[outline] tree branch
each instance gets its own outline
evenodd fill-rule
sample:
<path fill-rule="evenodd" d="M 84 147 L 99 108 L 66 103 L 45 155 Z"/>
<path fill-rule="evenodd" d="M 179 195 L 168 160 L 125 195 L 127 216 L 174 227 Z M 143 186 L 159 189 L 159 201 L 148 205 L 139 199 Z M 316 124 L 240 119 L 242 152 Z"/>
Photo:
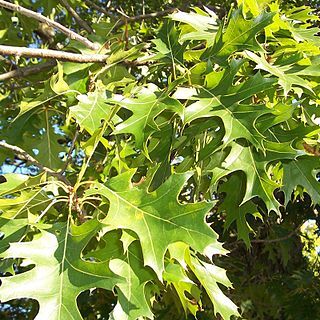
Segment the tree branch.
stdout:
<path fill-rule="evenodd" d="M 54 59 L 73 62 L 84 63 L 106 63 L 107 56 L 100 54 L 79 54 L 61 51 L 46 49 L 40 49 L 21 47 L 8 46 L 0 45 L 0 55 L 4 55 L 23 56 L 28 57 L 45 58 Z"/>
<path fill-rule="evenodd" d="M 0 81 L 3 81 L 8 80 L 14 78 L 20 78 L 39 73 L 43 71 L 52 67 L 56 66 L 56 60 L 51 60 L 49 61 L 44 63 L 40 63 L 36 65 L 19 68 L 2 74 L 0 74 Z M 122 61 L 122 63 L 129 67 L 134 67 L 146 65 L 147 65 L 153 62 L 151 61 L 141 61 L 137 60 L 133 61 L 127 60 Z M 1 52 L 1 47 L 0 49 L 0 54 Z"/>
<path fill-rule="evenodd" d="M 74 10 L 68 2 L 67 0 L 60 0 L 60 1 L 66 9 L 74 18 L 79 25 L 80 26 L 84 29 L 89 33 L 93 33 L 93 30 L 89 24 L 80 17 L 78 13 Z"/>
<path fill-rule="evenodd" d="M 0 81 L 9 80 L 7 79 L 24 77 L 29 75 L 36 74 L 52 67 L 56 66 L 56 60 L 52 60 L 47 62 L 35 65 L 17 69 L 1 74 L 0 75 Z"/>
<path fill-rule="evenodd" d="M 44 166 L 38 161 L 24 150 L 16 146 L 8 144 L 8 143 L 1 141 L 0 142 L 0 147 L 11 151 L 22 159 L 31 163 L 37 166 L 39 169 L 44 171 L 50 175 L 56 177 L 60 180 L 69 185 L 71 185 L 70 184 L 66 178 L 59 172 L 57 172 L 45 166 Z"/>
<path fill-rule="evenodd" d="M 65 164 L 61 171 L 60 172 L 61 174 L 65 172 L 68 166 L 72 159 L 72 153 L 74 149 L 75 145 L 77 139 L 79 134 L 79 130 L 77 129 L 76 128 L 75 134 L 71 143 L 69 151 L 67 155 Z"/>
<path fill-rule="evenodd" d="M 3 7 L 12 11 L 14 11 L 31 18 L 33 18 L 54 28 L 59 30 L 66 35 L 71 39 L 73 39 L 83 44 L 90 49 L 94 50 L 98 50 L 100 46 L 96 44 L 84 37 L 67 28 L 59 23 L 52 20 L 42 15 L 41 14 L 25 8 L 19 5 L 13 4 L 3 0 L 0 0 L 0 7 Z"/>

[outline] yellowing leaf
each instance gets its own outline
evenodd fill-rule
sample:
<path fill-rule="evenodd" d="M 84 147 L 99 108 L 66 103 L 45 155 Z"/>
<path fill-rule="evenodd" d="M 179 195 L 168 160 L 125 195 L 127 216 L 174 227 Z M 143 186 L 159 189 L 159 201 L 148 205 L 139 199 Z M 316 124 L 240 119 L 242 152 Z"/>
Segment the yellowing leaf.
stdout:
<path fill-rule="evenodd" d="M 60 94 L 65 92 L 69 90 L 69 88 L 68 84 L 64 81 L 63 76 L 63 68 L 62 64 L 58 62 L 57 64 L 58 70 L 58 72 L 51 77 L 50 82 L 51 88 L 56 94 Z"/>

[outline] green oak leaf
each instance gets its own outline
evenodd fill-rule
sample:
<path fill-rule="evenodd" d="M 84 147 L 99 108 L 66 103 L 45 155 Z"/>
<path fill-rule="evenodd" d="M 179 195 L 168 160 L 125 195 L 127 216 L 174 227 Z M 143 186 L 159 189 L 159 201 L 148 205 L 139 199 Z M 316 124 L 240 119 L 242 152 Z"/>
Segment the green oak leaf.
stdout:
<path fill-rule="evenodd" d="M 63 134 L 57 134 L 54 128 L 55 123 L 51 123 L 54 116 L 51 112 L 46 109 L 40 114 L 40 121 L 38 125 L 38 130 L 37 134 L 34 134 L 26 132 L 23 136 L 24 143 L 23 146 L 25 150 L 32 154 L 34 158 L 38 160 L 41 164 L 55 170 L 61 168 L 63 164 L 62 160 L 59 156 L 60 153 L 65 152 L 65 148 L 59 143 L 59 139 L 63 138 Z"/>
<path fill-rule="evenodd" d="M 198 305 L 196 304 L 200 302 L 200 296 L 201 292 L 194 282 L 188 277 L 186 271 L 180 264 L 176 263 L 171 260 L 166 261 L 165 265 L 165 269 L 163 277 L 167 284 L 172 286 L 176 292 L 185 314 L 186 316 L 188 313 L 188 311 L 195 316 L 198 310 Z M 192 300 L 189 298 L 192 297 Z"/>
<path fill-rule="evenodd" d="M 157 34 L 158 38 L 151 41 L 156 45 L 155 50 L 158 51 L 158 55 L 152 59 L 156 58 L 163 59 L 167 62 L 172 63 L 173 68 L 175 73 L 175 68 L 176 63 L 183 64 L 183 55 L 185 50 L 187 46 L 187 43 L 181 44 L 179 42 L 179 33 L 177 29 L 174 25 L 174 21 L 165 21 L 165 22 Z"/>
<path fill-rule="evenodd" d="M 1 123 L 4 127 L 1 131 L 1 139 L 5 139 L 7 143 L 21 147 L 23 150 L 24 146 L 24 136 L 26 136 L 26 131 L 30 134 L 35 136 L 39 134 L 39 123 L 43 123 L 43 116 L 40 114 L 38 109 L 33 109 L 32 111 L 24 113 L 21 117 L 17 117 L 11 121 L 6 120 L 5 122 L 3 118 L 0 119 Z M 3 158 L 9 157 L 13 158 L 13 154 L 11 151 L 1 148 L 0 149 L 0 154 L 6 156 Z M 3 103 L 0 107 L 4 107 Z"/>
<path fill-rule="evenodd" d="M 29 153 L 31 155 L 43 165 L 53 169 L 59 169 L 63 163 L 59 156 L 59 152 L 64 152 L 65 148 L 59 143 L 59 139 L 64 138 L 62 131 L 57 131 L 56 128 L 57 123 L 56 122 L 57 114 L 48 108 L 36 108 L 28 112 L 27 112 L 22 115 L 17 117 L 3 129 L 3 138 L 10 144 L 18 146 Z M 13 158 L 12 152 L 1 148 L 0 154 L 6 153 L 7 157 Z"/>
<path fill-rule="evenodd" d="M 207 117 L 220 117 L 224 123 L 225 135 L 223 139 L 223 143 L 227 144 L 236 139 L 240 138 L 244 138 L 251 142 L 257 149 L 264 149 L 263 144 L 263 135 L 256 129 L 255 124 L 257 118 L 264 114 L 270 113 L 270 110 L 263 105 L 254 105 L 234 104 L 230 106 L 225 105 L 216 96 L 211 98 L 204 98 L 192 104 L 185 109 L 185 123 L 189 123 L 195 119 Z"/>
<path fill-rule="evenodd" d="M 92 135 L 100 126 L 103 120 L 110 121 L 112 117 L 112 114 L 114 106 L 108 103 L 109 102 L 107 97 L 106 92 L 102 85 L 100 87 L 98 86 L 95 91 L 82 94 L 77 96 L 78 101 L 79 101 L 77 105 L 73 106 L 69 109 L 69 117 L 74 118 L 79 125 L 82 130 L 85 130 Z"/>
<path fill-rule="evenodd" d="M 263 30 L 267 26 L 271 24 L 274 13 L 270 13 L 263 11 L 260 15 L 253 19 L 247 20 L 244 18 L 241 7 L 238 9 L 233 11 L 229 17 L 229 21 L 225 30 L 222 23 L 221 26 L 216 36 L 214 45 L 203 54 L 203 58 L 212 58 L 220 64 L 226 66 L 228 57 L 233 53 L 237 51 L 247 50 L 258 51 L 263 51 L 256 39 L 257 34 Z"/>
<path fill-rule="evenodd" d="M 110 261 L 110 269 L 116 274 L 128 280 L 122 283 L 117 284 L 118 302 L 112 312 L 113 317 L 116 319 L 123 319 L 134 320 L 140 317 L 146 317 L 151 319 L 153 318 L 153 314 L 148 304 L 145 291 L 146 282 L 141 282 L 139 276 L 139 269 L 135 271 L 132 270 L 132 260 L 135 259 L 134 253 L 133 252 L 130 258 L 128 254 L 128 258 L 125 262 L 123 259 L 114 259 Z M 143 267 L 143 261 L 141 261 L 140 266 Z"/>
<path fill-rule="evenodd" d="M 259 72 L 249 78 L 241 84 L 234 86 L 230 83 L 227 90 L 226 89 L 222 95 L 221 93 L 221 100 L 224 104 L 229 105 L 233 104 L 237 102 L 243 101 L 249 98 L 252 98 L 255 94 L 259 94 L 264 92 L 267 90 L 272 88 L 276 81 L 273 79 L 263 77 L 260 72 Z M 215 90 L 212 91 L 215 92 Z"/>
<path fill-rule="evenodd" d="M 244 61 L 240 59 L 233 59 L 228 67 L 223 71 L 209 73 L 206 78 L 206 82 L 209 89 L 203 88 L 200 92 L 200 99 L 188 106 L 185 110 L 184 121 L 188 123 L 199 118 L 210 117 L 219 117 L 223 122 L 225 130 L 225 136 L 223 141 L 227 144 L 231 141 L 240 138 L 244 138 L 251 142 L 257 149 L 264 149 L 263 142 L 264 137 L 256 127 L 256 122 L 261 116 L 269 114 L 272 118 L 276 117 L 272 113 L 271 109 L 262 104 L 247 104 L 247 99 L 253 96 L 271 88 L 276 80 L 262 77 L 259 72 L 241 84 L 233 85 L 234 79 L 241 66 L 243 65 Z"/>
<path fill-rule="evenodd" d="M 114 64 L 119 63 L 126 60 L 131 61 L 137 59 L 141 51 L 145 46 L 144 42 L 140 44 L 133 47 L 128 50 L 123 50 L 121 49 L 117 51 L 112 53 L 107 59 L 107 63 L 111 65 Z"/>
<path fill-rule="evenodd" d="M 87 85 L 89 77 L 89 73 L 88 71 L 91 65 L 90 63 L 76 64 L 78 63 L 69 62 L 65 62 L 62 64 L 63 68 L 63 73 L 64 71 L 66 81 L 70 88 L 70 90 L 75 90 L 73 91 L 83 93 L 87 92 Z"/>
<path fill-rule="evenodd" d="M 252 76 L 248 77 L 246 80 L 239 84 L 235 85 L 233 83 L 237 81 L 236 75 L 240 70 L 241 66 L 245 63 L 244 59 L 232 59 L 228 67 L 223 70 L 219 71 L 213 71 L 206 75 L 206 87 L 209 89 L 207 93 L 209 95 L 211 94 L 216 96 L 220 96 L 221 101 L 228 106 L 235 103 L 245 100 L 252 97 L 252 96 L 260 94 L 272 88 L 276 81 L 275 79 L 263 77 L 261 73 L 258 72 Z"/>
<path fill-rule="evenodd" d="M 256 69 L 264 70 L 278 78 L 279 85 L 283 87 L 285 95 L 287 95 L 290 90 L 295 86 L 299 86 L 308 90 L 313 93 L 312 87 L 308 81 L 302 78 L 297 74 L 292 73 L 292 71 L 288 72 L 290 66 L 285 66 L 273 65 L 268 62 L 263 56 L 259 56 L 251 51 L 245 51 L 244 55 L 249 59 L 256 63 Z"/>
<path fill-rule="evenodd" d="M 215 265 L 204 262 L 194 257 L 190 256 L 189 266 L 205 289 L 210 299 L 213 303 L 215 316 L 218 312 L 224 319 L 229 319 L 233 316 L 240 316 L 237 310 L 237 306 L 225 295 L 222 292 L 218 285 L 220 283 L 227 287 L 233 287 L 230 281 L 226 275 L 226 270 L 223 269 Z"/>
<path fill-rule="evenodd" d="M 4 194 L 9 193 L 14 190 L 27 181 L 29 177 L 27 175 L 11 173 L 9 173 L 1 176 L 3 180 L 5 181 L 0 183 L 0 196 Z"/>
<path fill-rule="evenodd" d="M 89 252 L 86 256 L 87 259 L 92 257 L 102 262 L 106 262 L 109 261 L 110 270 L 120 277 L 121 277 L 127 280 L 126 282 L 119 282 L 116 287 L 118 298 L 117 304 L 112 312 L 112 316 L 116 319 L 121 319 L 134 320 L 143 316 L 152 319 L 153 315 L 147 300 L 145 287 L 147 282 L 156 280 L 156 276 L 150 269 L 145 267 L 143 263 L 143 259 L 140 246 L 138 242 L 133 236 L 125 251 L 123 244 L 123 239 L 128 236 L 128 232 L 124 230 L 122 232 L 118 230 L 113 230 L 106 233 L 102 238 L 102 248 L 92 252 Z"/>
<path fill-rule="evenodd" d="M 29 89 L 27 97 L 20 102 L 19 107 L 19 113 L 14 120 L 14 121 L 18 119 L 26 114 L 31 112 L 34 113 L 39 107 L 48 104 L 50 101 L 51 103 L 56 102 L 56 99 L 62 99 L 62 97 L 69 97 L 71 100 L 77 91 L 71 90 L 67 90 L 63 91 L 63 87 L 67 86 L 67 84 L 63 83 L 61 88 L 61 83 L 58 83 L 58 88 L 56 88 L 57 92 L 52 91 L 52 84 L 50 80 L 46 80 L 43 87 L 37 88 L 37 90 Z M 61 64 L 60 67 L 61 69 Z"/>
<path fill-rule="evenodd" d="M 318 179 L 316 174 L 320 172 L 320 162 L 318 157 L 304 156 L 305 157 L 300 157 L 296 160 L 293 160 L 287 163 L 283 163 L 283 167 L 284 173 L 282 190 L 283 190 L 285 194 L 286 204 L 291 198 L 291 194 L 296 186 L 301 186 L 305 188 L 306 192 L 310 195 L 313 202 L 319 205 L 320 201 L 320 183 Z"/>
<path fill-rule="evenodd" d="M 21 194 L 14 198 L 13 199 L 7 198 L 0 199 L 0 209 L 1 217 L 9 219 L 15 218 L 19 216 L 27 217 L 28 213 L 34 213 L 32 214 L 38 213 L 42 210 L 46 210 L 46 207 L 54 200 L 47 197 L 40 188 L 32 190 L 22 191 Z"/>
<path fill-rule="evenodd" d="M 150 136 L 155 132 L 160 130 L 159 125 L 155 122 L 155 118 L 161 114 L 164 110 L 169 110 L 178 114 L 181 116 L 183 112 L 183 108 L 178 100 L 168 97 L 163 93 L 146 91 L 148 92 L 142 92 L 135 98 L 125 98 L 117 102 L 122 107 L 132 112 L 132 115 L 126 120 L 117 125 L 113 134 L 130 133 L 135 136 L 135 146 L 147 154 L 146 144 Z"/>
<path fill-rule="evenodd" d="M 236 222 L 237 230 L 237 238 L 243 240 L 248 248 L 250 247 L 250 242 L 249 233 L 253 231 L 246 219 L 247 214 L 257 215 L 257 207 L 250 201 L 245 202 L 241 205 L 245 188 L 246 188 L 246 181 L 238 174 L 232 174 L 227 182 L 223 183 L 218 189 L 219 192 L 224 192 L 225 196 L 221 205 L 219 205 L 219 211 L 226 211 L 226 219 L 224 225 L 224 229 L 226 230 L 230 227 L 233 222 Z"/>
<path fill-rule="evenodd" d="M 290 68 L 287 72 L 289 73 L 287 74 L 292 74 L 300 76 L 317 77 L 319 77 L 320 74 L 319 69 L 319 61 L 316 57 L 316 59 L 310 61 L 313 61 L 309 64 L 301 65 L 295 65 Z"/>
<path fill-rule="evenodd" d="M 293 113 L 296 107 L 294 103 L 290 104 L 286 104 L 279 102 L 278 104 L 273 107 L 271 111 L 273 113 L 269 114 L 266 114 L 258 118 L 256 122 L 256 126 L 259 131 L 264 134 L 267 130 L 276 125 L 286 121 L 292 118 Z"/>
<path fill-rule="evenodd" d="M 218 313 L 225 319 L 229 319 L 233 316 L 239 316 L 236 305 L 223 293 L 218 284 L 221 284 L 228 288 L 232 288 L 232 285 L 225 272 L 227 271 L 215 265 L 206 263 L 207 262 L 202 261 L 196 256 L 192 254 L 186 244 L 179 242 L 170 245 L 169 251 L 171 258 L 175 259 L 186 270 L 191 270 L 206 292 L 214 307 L 214 315 Z"/>
<path fill-rule="evenodd" d="M 61 320 L 83 320 L 76 303 L 76 298 L 82 291 L 96 287 L 112 290 L 116 283 L 123 281 L 120 277 L 114 274 L 110 269 L 107 263 L 102 263 L 86 261 L 81 258 L 81 252 L 91 238 L 100 227 L 100 223 L 95 220 L 92 220 L 78 227 L 69 223 L 55 223 L 50 230 L 40 230 L 40 234 L 31 241 L 25 242 L 17 242 L 11 243 L 9 248 L 5 252 L 1 254 L 1 258 L 24 258 L 36 265 L 31 270 L 8 277 L 1 277 L 0 299 L 4 302 L 12 299 L 27 298 L 35 299 L 39 302 L 40 308 L 36 319 Z"/>
<path fill-rule="evenodd" d="M 218 18 L 215 13 L 206 8 L 205 9 L 210 15 L 210 16 L 198 8 L 194 8 L 195 12 L 190 12 L 190 13 L 179 11 L 173 13 L 169 16 L 172 20 L 181 22 L 193 28 L 191 31 L 189 27 L 185 28 L 185 25 L 182 26 L 182 31 L 179 39 L 183 42 L 189 40 L 206 40 L 209 46 L 213 44 L 214 40 L 214 35 L 218 29 L 218 24 L 217 22 Z M 186 30 L 184 33 L 184 28 Z"/>
<path fill-rule="evenodd" d="M 4 176 L 4 177 L 8 176 L 8 181 L 0 185 L 3 188 L 0 193 L 0 210 L 1 218 L 9 219 L 18 218 L 26 218 L 29 214 L 38 215 L 45 210 L 51 213 L 55 213 L 55 209 L 51 206 L 47 209 L 48 206 L 56 200 L 46 193 L 48 186 L 41 186 L 41 183 L 45 177 L 44 175 L 40 175 L 21 180 L 20 175 L 16 175 L 19 177 L 13 177 L 13 174 L 9 174 Z"/>
<path fill-rule="evenodd" d="M 238 5 L 241 6 L 242 6 L 244 12 L 250 12 L 255 16 L 259 16 L 259 15 L 267 6 L 272 0 L 237 0 Z"/>
<path fill-rule="evenodd" d="M 280 142 L 284 142 L 292 144 L 295 140 L 301 141 L 302 142 L 304 138 L 310 138 L 319 134 L 320 130 L 319 126 L 306 126 L 302 124 L 298 124 L 297 126 L 290 130 L 284 130 L 284 128 L 280 126 L 275 126 L 271 127 L 267 132 L 266 130 L 265 135 L 269 134 L 268 135 L 268 139 L 273 141 L 275 136 L 276 137 L 276 141 Z M 303 155 L 303 152 L 298 155 Z"/>
<path fill-rule="evenodd" d="M 278 211 L 279 204 L 274 197 L 273 193 L 275 189 L 279 187 L 277 183 L 271 180 L 266 171 L 267 164 L 274 159 L 272 157 L 268 162 L 268 156 L 265 157 L 255 151 L 250 147 L 243 146 L 236 143 L 232 143 L 230 152 L 222 164 L 222 168 L 217 167 L 210 170 L 213 174 L 212 185 L 214 185 L 223 177 L 235 171 L 241 171 L 245 173 L 246 179 L 246 184 L 245 193 L 241 203 L 239 204 L 241 205 L 257 196 L 261 198 L 265 203 L 268 209 L 271 210 Z"/>
<path fill-rule="evenodd" d="M 134 231 L 138 235 L 141 245 L 145 265 L 150 266 L 156 273 L 159 279 L 162 279 L 162 274 L 164 270 L 164 256 L 167 249 L 170 244 L 180 241 L 187 243 L 192 248 L 198 252 L 205 255 L 211 259 L 213 253 L 224 253 L 225 251 L 217 240 L 217 235 L 206 223 L 204 219 L 207 212 L 212 207 L 212 203 L 199 202 L 199 203 L 181 204 L 176 200 L 183 186 L 191 175 L 190 173 L 178 174 L 173 175 L 166 180 L 159 188 L 152 192 L 148 192 L 148 186 L 146 182 L 134 188 L 130 180 L 135 171 L 129 171 L 110 180 L 107 186 L 97 183 L 94 189 L 89 191 L 93 194 L 99 194 L 107 198 L 110 203 L 109 212 L 102 222 L 114 229 L 122 228 Z"/>
<path fill-rule="evenodd" d="M 294 38 L 297 42 L 305 42 L 314 43 L 317 47 L 318 45 L 319 47 L 320 43 L 319 39 L 317 35 L 319 31 L 320 30 L 316 27 L 311 28 L 307 28 L 299 26 L 299 24 L 288 24 L 290 30 Z"/>
<path fill-rule="evenodd" d="M 301 24 L 298 22 L 303 22 L 306 24 L 303 26 L 307 27 L 313 25 L 309 22 L 314 21 L 319 21 L 319 17 L 318 17 L 314 8 L 308 6 L 302 5 L 304 6 L 294 6 L 290 8 L 286 11 L 286 16 L 295 24 Z"/>
<path fill-rule="evenodd" d="M 260 197 L 265 203 L 268 210 L 278 211 L 279 204 L 276 200 L 273 194 L 274 190 L 280 187 L 280 182 L 277 182 L 271 179 L 267 171 L 267 168 L 269 164 L 284 160 L 294 159 L 305 153 L 292 147 L 291 142 L 271 142 L 269 141 L 265 143 L 266 154 L 254 150 L 249 146 L 244 146 L 235 142 L 230 144 L 231 149 L 229 153 L 221 164 L 217 166 L 215 160 L 212 167 L 207 167 L 208 172 L 212 172 L 212 186 L 216 186 L 217 182 L 222 178 L 233 172 L 242 171 L 246 177 L 246 184 L 244 196 L 240 205 L 244 204 L 255 197 Z"/>
<path fill-rule="evenodd" d="M 233 85 L 234 79 L 236 75 L 245 62 L 246 59 L 232 58 L 228 65 L 221 70 L 216 71 L 216 70 L 210 72 L 205 76 L 206 88 L 208 89 L 216 95 L 222 95 L 227 93 Z"/>
<path fill-rule="evenodd" d="M 134 83 L 135 79 L 133 75 L 131 75 L 129 71 L 123 66 L 118 64 L 108 68 L 103 74 L 102 72 L 101 80 L 102 82 L 105 86 L 107 90 L 112 91 L 116 88 L 121 87 L 125 87 L 127 84 Z"/>
<path fill-rule="evenodd" d="M 7 249 L 11 243 L 19 241 L 22 239 L 27 229 L 28 224 L 28 220 L 26 219 L 6 219 L 1 217 L 0 220 L 0 228 L 2 235 L 3 233 L 3 237 L 0 241 L 0 251 L 1 253 Z"/>
<path fill-rule="evenodd" d="M 199 10 L 198 8 L 195 8 L 195 11 L 200 11 L 200 13 L 194 12 L 186 13 L 188 12 L 177 11 L 171 14 L 170 17 L 172 20 L 181 22 L 189 25 L 194 29 L 200 31 L 211 30 L 215 30 L 217 26 L 217 16 L 212 16 L 204 15 L 204 12 Z"/>

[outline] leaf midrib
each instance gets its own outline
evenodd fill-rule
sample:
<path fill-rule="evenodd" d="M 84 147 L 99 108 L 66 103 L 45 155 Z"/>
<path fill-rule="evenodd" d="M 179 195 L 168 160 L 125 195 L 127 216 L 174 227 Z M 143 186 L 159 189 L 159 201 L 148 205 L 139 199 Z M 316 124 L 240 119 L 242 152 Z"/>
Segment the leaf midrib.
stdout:
<path fill-rule="evenodd" d="M 177 224 L 170 220 L 154 215 L 153 214 L 146 211 L 144 211 L 138 207 L 134 205 L 124 198 L 118 195 L 119 194 L 115 192 L 110 188 L 103 186 L 118 199 L 119 199 L 134 209 L 142 213 L 144 218 L 144 214 L 153 218 L 157 220 L 159 220 L 175 226 L 189 232 L 190 231 L 201 234 L 199 231 L 191 229 L 189 229 L 183 226 Z M 191 211 L 185 213 L 178 216 L 172 217 L 172 219 L 175 219 L 181 216 L 203 210 L 201 208 L 197 210 L 189 210 Z"/>
<path fill-rule="evenodd" d="M 253 24 L 253 26 L 241 33 L 241 34 L 230 41 L 225 43 L 219 51 L 221 52 L 224 49 L 235 41 L 236 41 L 240 38 L 247 33 L 251 32 L 253 29 L 263 23 L 269 19 L 269 16 L 266 16 L 265 19 L 262 20 L 255 24 Z M 234 23 L 234 28 L 236 25 L 236 23 Z"/>

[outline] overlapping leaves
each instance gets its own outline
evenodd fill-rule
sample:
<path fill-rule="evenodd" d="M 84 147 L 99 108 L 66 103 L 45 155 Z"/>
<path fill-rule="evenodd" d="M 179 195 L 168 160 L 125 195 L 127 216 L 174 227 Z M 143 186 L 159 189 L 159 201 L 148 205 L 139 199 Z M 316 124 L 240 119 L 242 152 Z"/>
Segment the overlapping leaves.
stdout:
<path fill-rule="evenodd" d="M 165 111 L 171 111 L 181 115 L 183 110 L 181 104 L 176 100 L 169 97 L 164 93 L 143 90 L 142 92 L 138 94 L 136 98 L 123 98 L 118 103 L 120 106 L 132 112 L 132 115 L 126 120 L 117 125 L 114 132 L 115 134 L 126 133 L 130 133 L 134 135 L 135 139 L 135 143 L 138 148 L 147 152 L 146 145 L 151 134 L 160 130 L 154 119 L 161 113 Z"/>
<path fill-rule="evenodd" d="M 249 49 L 255 51 L 263 51 L 256 39 L 258 33 L 262 31 L 267 26 L 271 23 L 274 13 L 271 13 L 264 11 L 257 17 L 253 19 L 246 20 L 242 12 L 241 8 L 240 8 L 231 12 L 228 24 L 225 30 L 223 30 L 223 25 L 221 25 L 220 29 L 216 36 L 214 45 L 203 54 L 205 58 L 212 58 L 220 64 L 225 65 L 229 56 L 234 52 Z"/>
<path fill-rule="evenodd" d="M 119 305 L 116 309 L 118 319 L 134 319 L 138 316 L 148 316 L 152 315 L 145 300 L 139 298 L 144 295 L 144 288 L 132 271 L 130 266 L 124 261 L 115 256 L 101 262 L 85 261 L 81 256 L 82 251 L 92 237 L 101 227 L 97 221 L 92 220 L 79 227 L 63 223 L 57 223 L 47 230 L 40 230 L 40 234 L 32 241 L 11 244 L 9 248 L 1 257 L 6 258 L 27 258 L 35 266 L 30 270 L 18 275 L 2 278 L 1 300 L 7 300 L 24 297 L 36 299 L 40 302 L 40 308 L 37 319 L 82 319 L 76 304 L 77 297 L 82 291 L 97 287 L 112 290 L 115 286 L 124 293 L 119 293 Z M 108 241 L 109 251 L 121 250 L 120 242 Z M 137 295 L 135 299 L 132 298 Z"/>
<path fill-rule="evenodd" d="M 111 319 L 153 318 L 153 303 L 172 289 L 182 311 L 181 318 L 192 314 L 195 318 L 209 297 L 215 313 L 226 319 L 239 315 L 236 307 L 218 286 L 232 287 L 225 271 L 212 263 L 212 255 L 226 253 L 216 234 L 206 221 L 206 216 L 217 202 L 212 199 L 223 195 L 215 211 L 224 216 L 224 231 L 236 222 L 238 236 L 249 248 L 251 228 L 247 221 L 248 213 L 260 218 L 272 210 L 280 214 L 280 205 L 275 196 L 276 190 L 284 190 L 286 204 L 291 198 L 292 191 L 307 192 L 315 204 L 320 202 L 318 149 L 319 135 L 318 40 L 308 22 L 309 12 L 293 10 L 287 16 L 278 14 L 276 3 L 238 0 L 243 6 L 231 11 L 224 24 L 208 9 L 195 9 L 195 13 L 176 12 L 170 17 L 179 23 L 168 21 L 162 25 L 152 47 L 139 42 L 140 37 L 126 34 L 124 43 L 116 37 L 106 41 L 101 27 L 95 36 L 106 48 L 110 45 L 111 55 L 106 69 L 96 66 L 58 65 L 58 72 L 37 89 L 18 93 L 15 99 L 8 94 L 0 102 L 10 108 L 10 101 L 19 102 L 12 112 L 1 111 L 0 125 L 7 143 L 15 143 L 33 155 L 48 170 L 59 170 L 53 176 L 41 175 L 29 179 L 17 174 L 4 175 L 0 185 L 0 223 L 4 238 L 1 243 L 1 257 L 9 263 L 1 280 L 0 297 L 2 301 L 24 297 L 36 299 L 41 304 L 37 319 L 83 319 L 75 301 L 83 291 L 98 288 L 114 291 L 118 300 L 111 315 Z M 69 140 L 73 136 L 79 137 L 75 149 L 70 150 L 65 170 L 61 159 Z M 138 55 L 146 55 L 135 65 L 133 59 Z M 3 159 L 12 158 L 12 152 L 3 153 Z M 21 272 L 15 273 L 12 260 Z M 79 136 L 74 135 L 75 126 L 80 130 Z M 88 79 L 100 79 L 94 83 L 87 83 Z"/>

